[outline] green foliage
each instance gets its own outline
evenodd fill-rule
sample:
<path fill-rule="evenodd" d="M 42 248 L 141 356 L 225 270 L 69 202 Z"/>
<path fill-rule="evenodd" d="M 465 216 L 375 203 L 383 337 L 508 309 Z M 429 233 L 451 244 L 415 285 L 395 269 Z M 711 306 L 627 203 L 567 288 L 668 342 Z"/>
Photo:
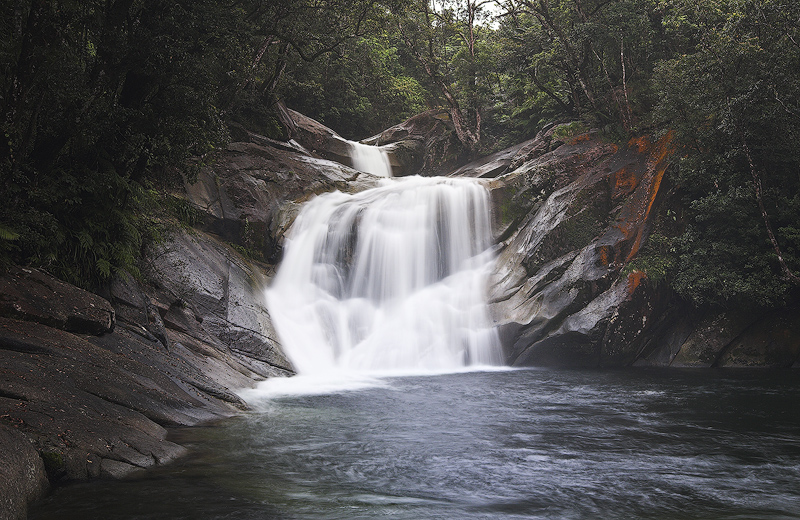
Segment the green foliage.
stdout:
<path fill-rule="evenodd" d="M 196 207 L 190 202 L 182 198 L 171 195 L 167 195 L 163 197 L 167 211 L 170 215 L 176 218 L 183 227 L 191 227 L 196 226 L 201 223 L 204 215 L 202 211 Z"/>
<path fill-rule="evenodd" d="M 312 62 L 296 62 L 289 67 L 279 89 L 286 103 L 298 110 L 314 117 L 348 138 L 359 139 L 372 135 L 425 110 L 425 92 L 421 84 L 404 70 L 397 47 L 391 43 L 390 34 L 384 33 L 368 37 L 363 37 L 346 42 L 337 51 Z"/>
<path fill-rule="evenodd" d="M 559 140 L 568 140 L 585 133 L 589 130 L 584 123 L 580 121 L 574 121 L 570 123 L 558 126 L 553 133 L 553 138 Z"/>
<path fill-rule="evenodd" d="M 762 200 L 787 266 L 796 273 L 800 267 L 800 242 L 796 231 L 800 225 L 800 208 L 798 204 L 800 159 L 800 49 L 797 45 L 800 31 L 794 22 L 800 15 L 798 4 L 751 0 L 674 3 L 664 24 L 688 46 L 688 51 L 659 64 L 654 79 L 660 100 L 655 115 L 660 124 L 673 129 L 685 152 L 677 165 L 689 225 L 678 241 L 679 261 L 674 285 L 678 291 L 698 303 L 769 306 L 784 304 L 792 284 L 783 274 L 759 207 L 754 175 L 762 187 Z"/>
<path fill-rule="evenodd" d="M 649 236 L 645 245 L 639 252 L 635 258 L 624 267 L 622 273 L 626 276 L 635 271 L 644 272 L 652 282 L 658 284 L 670 279 L 675 273 L 675 268 L 677 261 L 677 251 L 674 238 L 667 237 L 659 233 L 654 232 Z"/>

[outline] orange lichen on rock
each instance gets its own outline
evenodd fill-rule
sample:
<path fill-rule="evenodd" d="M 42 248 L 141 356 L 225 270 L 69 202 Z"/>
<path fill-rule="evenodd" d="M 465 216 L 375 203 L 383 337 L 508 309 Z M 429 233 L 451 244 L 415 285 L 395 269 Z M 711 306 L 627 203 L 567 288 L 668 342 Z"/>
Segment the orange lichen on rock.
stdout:
<path fill-rule="evenodd" d="M 627 282 L 627 291 L 629 295 L 632 295 L 642 282 L 647 279 L 647 274 L 642 271 L 633 271 L 628 275 Z"/>
<path fill-rule="evenodd" d="M 639 177 L 635 171 L 627 167 L 622 168 L 611 175 L 612 197 L 615 200 L 625 196 L 633 192 L 639 184 Z"/>
<path fill-rule="evenodd" d="M 612 247 L 607 245 L 604 245 L 597 248 L 597 264 L 607 267 L 614 259 L 614 251 Z"/>
<path fill-rule="evenodd" d="M 587 133 L 582 134 L 575 137 L 567 144 L 571 145 L 575 145 L 581 142 L 588 141 L 592 139 L 592 138 L 591 134 L 587 132 Z"/>
<path fill-rule="evenodd" d="M 628 142 L 628 146 L 632 148 L 636 148 L 639 153 L 647 153 L 647 152 L 651 145 L 650 140 L 645 136 L 631 138 Z"/>
<path fill-rule="evenodd" d="M 642 192 L 641 196 L 632 209 L 635 213 L 630 216 L 640 223 L 635 239 L 627 258 L 628 261 L 634 257 L 640 248 L 645 237 L 645 224 L 649 218 L 657 196 L 659 192 L 660 186 L 669 163 L 668 159 L 676 148 L 672 143 L 673 135 L 670 131 L 649 149 L 648 170 L 642 181 L 642 188 L 647 188 L 646 193 Z M 643 137 L 640 142 L 647 141 Z"/>

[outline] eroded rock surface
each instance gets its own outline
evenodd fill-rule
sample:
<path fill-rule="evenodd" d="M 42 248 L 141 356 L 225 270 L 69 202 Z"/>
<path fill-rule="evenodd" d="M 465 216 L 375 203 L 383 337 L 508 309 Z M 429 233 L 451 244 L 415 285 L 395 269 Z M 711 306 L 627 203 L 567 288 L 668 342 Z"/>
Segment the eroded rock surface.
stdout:
<path fill-rule="evenodd" d="M 266 274 L 216 238 L 195 230 L 179 232 L 150 254 L 149 283 L 142 284 L 126 274 L 117 277 L 105 292 L 106 299 L 57 281 L 44 272 L 14 268 L 0 278 L 0 285 L 12 287 L 15 309 L 41 308 L 42 293 L 28 287 L 48 287 L 46 302 L 70 302 L 69 309 L 103 309 L 115 317 L 114 326 L 85 325 L 79 330 L 67 325 L 57 304 L 54 322 L 40 319 L 48 313 L 22 313 L 0 319 L 0 445 L 15 452 L 0 454 L 9 482 L 0 486 L 0 498 L 9 513 L 1 518 L 23 518 L 27 502 L 38 497 L 49 483 L 105 477 L 118 478 L 135 471 L 171 460 L 185 452 L 184 448 L 166 440 L 166 427 L 192 425 L 238 413 L 247 407 L 234 390 L 250 387 L 263 378 L 290 375 L 292 369 L 276 342 L 261 294 L 267 281 Z"/>
<path fill-rule="evenodd" d="M 395 176 L 420 175 L 425 176 L 446 175 L 466 162 L 467 158 L 466 152 L 456 136 L 449 114 L 446 110 L 436 109 L 419 114 L 374 136 L 361 141 L 366 144 L 382 147 L 388 152 Z"/>
<path fill-rule="evenodd" d="M 618 366 L 630 364 L 637 358 L 641 334 L 652 324 L 662 302 L 643 281 L 641 273 L 620 274 L 622 267 L 634 255 L 646 237 L 652 209 L 666 166 L 666 141 L 656 144 L 633 142 L 621 148 L 592 134 L 585 134 L 553 146 L 552 129 L 502 158 L 503 163 L 517 166 L 490 183 L 498 209 L 499 233 L 504 240 L 491 285 L 492 313 L 506 344 L 509 363 L 520 365 Z"/>
<path fill-rule="evenodd" d="M 771 316 L 718 312 L 705 315 L 684 303 L 664 284 L 654 284 L 645 272 L 634 269 L 636 257 L 647 240 L 666 195 L 665 180 L 672 148 L 669 134 L 654 142 L 645 138 L 633 139 L 622 146 L 605 141 L 592 131 L 569 138 L 557 138 L 559 126 L 543 130 L 535 139 L 462 167 L 452 174 L 486 178 L 495 204 L 496 233 L 500 241 L 497 267 L 490 280 L 491 309 L 511 365 L 594 367 L 645 366 L 746 366 L 787 367 L 797 363 L 800 350 L 797 310 L 787 309 Z"/>
<path fill-rule="evenodd" d="M 100 334 L 113 331 L 115 322 L 114 310 L 107 301 L 93 294 L 56 279 L 35 269 L 28 269 L 12 266 L 4 276 L 0 277 L 0 316 L 22 319 L 77 333 Z"/>
<path fill-rule="evenodd" d="M 185 193 L 178 194 L 204 215 L 203 228 L 227 241 L 242 246 L 265 261 L 273 263 L 279 261 L 282 236 L 291 221 L 285 219 L 284 212 L 291 212 L 293 206 L 318 194 L 336 190 L 345 191 L 359 191 L 376 185 L 379 179 L 373 175 L 356 171 L 340 163 L 303 154 L 301 150 L 285 147 L 250 133 L 253 142 L 232 142 L 211 165 L 202 168 L 194 182 L 186 182 Z"/>

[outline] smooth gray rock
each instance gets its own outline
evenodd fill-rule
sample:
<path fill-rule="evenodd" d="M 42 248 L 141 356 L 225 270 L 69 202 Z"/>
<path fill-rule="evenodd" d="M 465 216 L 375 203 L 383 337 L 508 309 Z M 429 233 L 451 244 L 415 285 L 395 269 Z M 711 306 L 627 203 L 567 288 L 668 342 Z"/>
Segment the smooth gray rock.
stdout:
<path fill-rule="evenodd" d="M 506 164 L 517 167 L 488 183 L 496 209 L 496 231 L 501 241 L 496 267 L 490 278 L 490 309 L 506 350 L 507 361 L 514 365 L 583 366 L 626 366 L 634 363 L 644 351 L 659 315 L 666 308 L 669 297 L 651 286 L 643 273 L 629 276 L 621 270 L 646 239 L 653 216 L 652 201 L 657 194 L 666 165 L 661 157 L 633 146 L 622 148 L 598 139 L 592 132 L 564 142 L 553 140 L 552 129 L 486 163 L 463 167 L 461 172 L 476 173 Z"/>
<path fill-rule="evenodd" d="M 292 367 L 280 348 L 265 305 L 264 293 L 268 280 L 261 270 L 246 261 L 232 249 L 211 236 L 198 231 L 193 233 L 178 233 L 151 253 L 151 276 L 162 286 L 158 298 L 168 302 L 165 313 L 172 330 L 184 336 L 174 336 L 185 345 L 197 342 L 215 343 L 217 349 L 228 353 L 262 377 L 283 376 L 292 373 Z"/>
<path fill-rule="evenodd" d="M 19 424 L 14 427 L 10 427 L 0 424 L 0 520 L 22 520 L 26 518 L 28 506 L 46 493 L 49 487 L 43 462 L 36 450 L 26 436 L 18 431 Z M 6 397 L 0 397 L 0 402 L 5 401 Z"/>

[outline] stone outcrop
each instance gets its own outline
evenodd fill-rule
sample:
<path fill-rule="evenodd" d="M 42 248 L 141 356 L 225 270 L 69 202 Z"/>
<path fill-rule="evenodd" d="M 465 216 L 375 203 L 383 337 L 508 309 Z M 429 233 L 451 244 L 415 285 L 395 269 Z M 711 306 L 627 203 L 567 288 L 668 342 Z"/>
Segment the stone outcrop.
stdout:
<path fill-rule="evenodd" d="M 518 165 L 490 182 L 498 210 L 499 233 L 503 239 L 497 270 L 492 277 L 492 312 L 507 347 L 508 362 L 518 365 L 616 366 L 632 363 L 639 347 L 637 339 L 659 310 L 660 300 L 643 281 L 643 273 L 620 274 L 623 265 L 636 253 L 646 235 L 651 216 L 651 209 L 666 167 L 665 143 L 631 143 L 621 148 L 592 134 L 579 135 L 567 142 L 553 142 L 554 127 L 518 149 L 515 155 L 501 159 L 509 166 Z"/>
<path fill-rule="evenodd" d="M 437 175 L 446 175 L 467 162 L 468 154 L 457 138 L 447 110 L 435 109 L 417 115 L 374 136 L 362 140 L 361 143 L 382 148 L 388 155 L 394 177 L 414 175 L 432 176 Z M 333 130 L 306 116 L 278 104 L 282 122 L 288 134 L 312 156 L 329 160 L 351 167 L 350 144 Z"/>
<path fill-rule="evenodd" d="M 317 194 L 335 190 L 355 191 L 374 186 L 379 179 L 372 175 L 356 171 L 340 163 L 304 154 L 301 147 L 288 147 L 254 134 L 249 134 L 250 142 L 232 142 L 220 155 L 214 163 L 201 168 L 196 179 L 185 182 L 185 191 L 177 194 L 188 201 L 195 210 L 201 212 L 203 229 L 245 249 L 253 256 L 267 262 L 276 263 L 280 255 L 280 241 L 291 220 L 286 220 L 286 211 L 292 214 L 297 204 Z"/>
<path fill-rule="evenodd" d="M 279 104 L 279 113 L 281 117 L 281 121 L 291 137 L 298 142 L 314 156 L 351 166 L 350 150 L 348 142 L 334 131 L 313 119 Z"/>
<path fill-rule="evenodd" d="M 115 321 L 114 310 L 107 301 L 88 292 L 53 278 L 37 270 L 11 267 L 6 276 L 0 278 L 0 316 L 9 317 L 29 321 L 72 332 L 90 334 L 100 334 L 113 331 Z"/>
<path fill-rule="evenodd" d="M 388 152 L 395 176 L 419 175 L 431 176 L 448 174 L 466 162 L 467 153 L 457 138 L 447 110 L 435 109 L 417 115 L 404 122 L 390 128 L 379 134 L 361 141 L 365 144 L 382 147 Z"/>
<path fill-rule="evenodd" d="M 199 231 L 181 231 L 149 254 L 149 283 L 143 284 L 126 275 L 117 277 L 104 292 L 107 299 L 60 282 L 41 271 L 13 268 L 0 278 L 0 285 L 14 287 L 14 309 L 41 308 L 41 287 L 48 287 L 47 302 L 69 302 L 69 309 L 103 309 L 116 318 L 112 326 L 99 327 L 101 312 L 93 320 L 68 321 L 62 318 L 62 308 L 54 303 L 56 320 L 46 320 L 46 312 L 24 312 L 0 319 L 0 441 L 0 467 L 8 479 L 0 487 L 5 518 L 24 518 L 26 502 L 40 496 L 49 483 L 104 477 L 118 478 L 137 470 L 170 461 L 186 450 L 166 440 L 166 427 L 191 425 L 239 413 L 247 405 L 233 392 L 268 377 L 291 375 L 292 369 L 275 340 L 261 294 L 267 280 L 264 271 L 241 257 L 229 246 Z"/>
<path fill-rule="evenodd" d="M 648 366 L 710 367 L 743 366 L 786 367 L 796 364 L 800 351 L 797 309 L 791 308 L 769 316 L 717 312 L 708 314 L 691 310 L 664 284 L 652 283 L 645 271 L 635 270 L 636 260 L 667 197 L 665 176 L 672 151 L 670 134 L 655 142 L 640 137 L 621 146 L 605 141 L 595 131 L 570 136 L 571 124 L 545 128 L 536 138 L 460 168 L 451 175 L 485 178 L 494 200 L 496 231 L 500 243 L 497 266 L 490 283 L 491 307 L 510 365 L 593 367 Z"/>

